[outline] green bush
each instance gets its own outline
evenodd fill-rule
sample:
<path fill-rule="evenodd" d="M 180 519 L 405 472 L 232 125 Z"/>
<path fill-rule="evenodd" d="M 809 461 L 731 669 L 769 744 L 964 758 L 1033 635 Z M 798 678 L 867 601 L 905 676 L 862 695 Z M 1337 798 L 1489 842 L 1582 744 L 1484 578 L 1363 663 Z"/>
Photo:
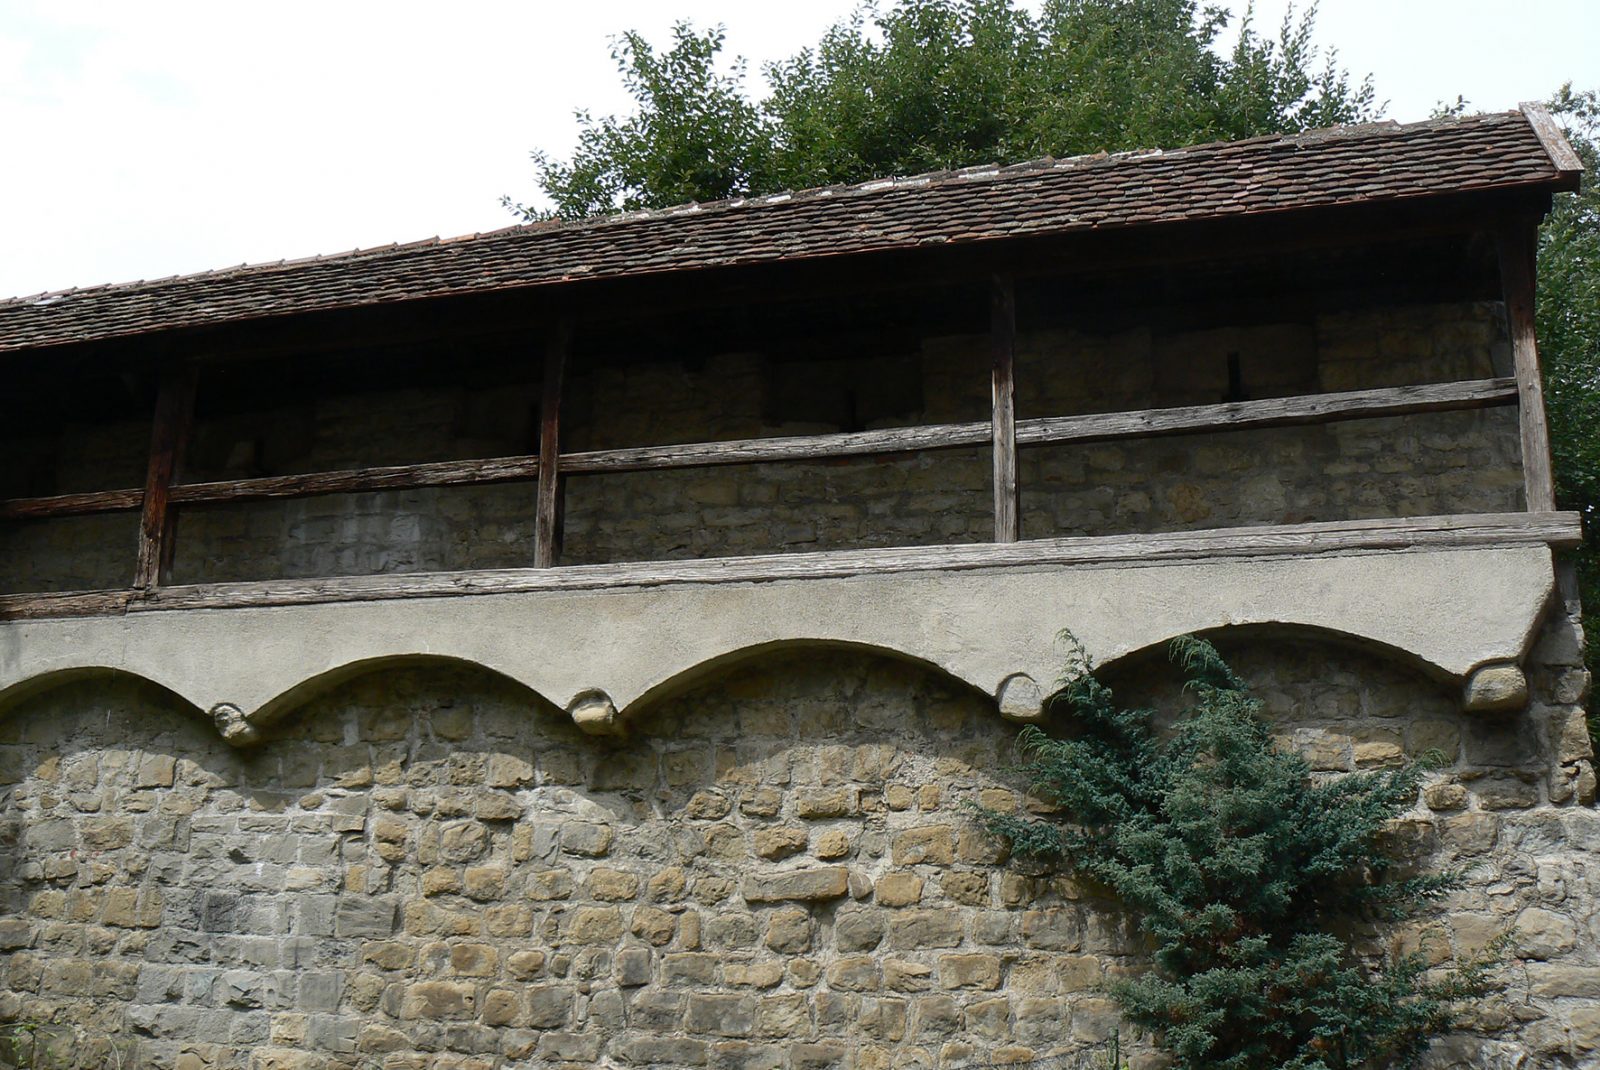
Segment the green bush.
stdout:
<path fill-rule="evenodd" d="M 1077 644 L 1064 686 L 1050 704 L 1072 730 L 1058 739 L 1028 725 L 1018 741 L 1031 791 L 1060 808 L 1054 820 L 1036 820 L 980 809 L 980 819 L 990 832 L 1010 839 L 1017 859 L 1051 863 L 1109 891 L 1136 920 L 1150 950 L 1150 970 L 1109 986 L 1129 1022 L 1150 1033 L 1184 1070 L 1341 1070 L 1369 1065 L 1409 1067 L 1435 1034 L 1450 1026 L 1458 1002 L 1484 991 L 1491 956 L 1431 974 L 1419 954 L 1387 959 L 1357 950 L 1350 934 L 1367 922 L 1403 918 L 1462 882 L 1460 872 L 1413 875 L 1386 848 L 1385 825 L 1413 805 L 1426 768 L 1419 764 L 1332 778 L 1314 777 L 1301 756 L 1276 749 L 1257 701 L 1209 643 L 1185 636 L 1170 647 L 1193 704 L 1168 728 L 1159 728 L 1153 710 L 1120 708 Z"/>

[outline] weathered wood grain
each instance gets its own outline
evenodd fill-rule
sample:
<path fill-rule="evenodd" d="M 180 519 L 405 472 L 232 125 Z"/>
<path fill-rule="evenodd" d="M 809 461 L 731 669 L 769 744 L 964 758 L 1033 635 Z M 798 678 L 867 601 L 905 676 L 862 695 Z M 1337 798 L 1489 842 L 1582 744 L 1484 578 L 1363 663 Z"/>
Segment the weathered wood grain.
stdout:
<path fill-rule="evenodd" d="M 559 558 L 563 496 L 560 476 L 561 460 L 559 453 L 559 417 L 564 371 L 572 330 L 570 322 L 563 320 L 554 326 L 546 344 L 541 392 L 539 457 L 542 462 L 538 471 L 535 531 L 535 567 L 552 568 Z"/>
<path fill-rule="evenodd" d="M 1518 390 L 1519 422 L 1527 509 L 1531 511 L 1547 511 L 1555 508 L 1554 480 L 1535 331 L 1535 284 L 1534 267 L 1536 222 L 1529 220 L 1503 228 L 1495 235 Z"/>
<path fill-rule="evenodd" d="M 1526 102 L 1519 105 L 1520 109 L 1559 172 L 1576 174 L 1584 170 L 1583 162 L 1566 138 L 1560 126 L 1542 103 Z"/>
<path fill-rule="evenodd" d="M 1015 413 L 1015 378 L 1014 359 L 1016 328 L 1015 289 L 1010 276 L 996 275 L 993 280 L 991 302 L 993 491 L 994 497 L 995 541 L 999 543 L 1016 542 L 1020 537 L 1020 493 L 1017 475 L 1017 425 Z"/>
<path fill-rule="evenodd" d="M 1018 422 L 1017 438 L 1022 446 L 1076 441 L 1081 442 L 1319 423 L 1506 404 L 1517 398 L 1517 384 L 1511 379 L 1481 380 L 1407 386 L 1150 410 L 1022 420 Z"/>
<path fill-rule="evenodd" d="M 150 589 L 169 580 L 175 547 L 177 514 L 170 498 L 170 492 L 187 447 L 193 416 L 198 370 L 191 364 L 168 369 L 164 376 L 157 397 L 146 483 L 142 498 L 142 508 L 133 585 L 137 589 Z"/>

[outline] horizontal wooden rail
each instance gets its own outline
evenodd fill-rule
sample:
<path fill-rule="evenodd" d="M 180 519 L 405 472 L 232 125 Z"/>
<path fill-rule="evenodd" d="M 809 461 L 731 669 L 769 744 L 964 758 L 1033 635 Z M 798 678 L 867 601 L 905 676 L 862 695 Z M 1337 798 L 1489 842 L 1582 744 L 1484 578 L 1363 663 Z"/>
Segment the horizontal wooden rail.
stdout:
<path fill-rule="evenodd" d="M 426 463 L 177 485 L 170 489 L 170 502 L 186 504 L 215 503 L 317 496 L 327 494 L 464 485 L 478 485 L 537 478 L 537 456 L 525 456 Z M 57 516 L 136 510 L 141 507 L 143 492 L 137 488 L 0 502 L 0 519 Z"/>
<path fill-rule="evenodd" d="M 1307 424 L 1509 404 L 1517 400 L 1517 382 L 1510 377 L 1159 409 L 1018 420 L 1016 434 L 1018 445 L 1038 445 Z M 880 455 L 986 445 L 992 438 L 992 423 L 988 420 L 835 434 L 780 437 L 567 453 L 560 457 L 563 474 L 592 474 Z M 530 455 L 176 485 L 169 498 L 175 505 L 300 497 L 336 493 L 481 484 L 538 478 L 538 457 Z M 139 509 L 144 495 L 139 488 L 0 502 L 0 518 L 63 516 Z"/>
<path fill-rule="evenodd" d="M 117 591 L 0 596 L 0 621 L 160 610 L 207 609 L 685 584 L 767 582 L 921 571 L 962 571 L 987 568 L 1101 566 L 1137 567 L 1155 563 L 1235 557 L 1302 556 L 1329 553 L 1408 551 L 1537 544 L 1568 548 L 1581 541 L 1581 521 L 1575 512 L 1452 515 L 1216 529 L 1154 534 L 1075 537 L 991 543 L 819 552 L 697 560 L 268 581 L 164 587 L 148 592 Z"/>
<path fill-rule="evenodd" d="M 255 500 L 398 489 L 413 489 L 459 485 L 478 485 L 537 478 L 538 457 L 529 456 L 439 462 L 260 478 L 236 481 L 185 484 L 174 487 L 170 496 L 174 502 L 191 504 Z"/>
<path fill-rule="evenodd" d="M 566 473 L 603 473 L 787 461 L 800 461 L 902 453 L 988 444 L 991 438 L 991 426 L 988 420 L 980 422 L 930 425 L 844 433 L 778 437 L 584 452 L 562 455 L 561 466 Z"/>
<path fill-rule="evenodd" d="M 127 488 L 118 490 L 76 493 L 42 497 L 14 499 L 0 501 L 0 519 L 19 519 L 84 515 L 114 512 L 137 511 L 142 508 L 144 493 L 143 488 Z"/>
<path fill-rule="evenodd" d="M 1018 422 L 1018 445 L 1033 445 L 1223 431 L 1320 423 L 1427 412 L 1454 410 L 1515 403 L 1518 394 L 1514 378 L 1492 379 L 1321 394 L 1140 411 L 1031 419 Z"/>

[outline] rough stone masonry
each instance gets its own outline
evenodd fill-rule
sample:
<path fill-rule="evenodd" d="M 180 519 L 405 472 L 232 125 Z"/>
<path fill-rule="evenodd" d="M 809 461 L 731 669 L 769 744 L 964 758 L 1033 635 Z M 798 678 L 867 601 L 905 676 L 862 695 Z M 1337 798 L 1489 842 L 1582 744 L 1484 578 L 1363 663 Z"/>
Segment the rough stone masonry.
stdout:
<path fill-rule="evenodd" d="M 1119 1024 L 1100 982 L 1139 963 L 1125 917 L 1061 875 L 1017 872 L 964 814 L 964 803 L 1038 809 L 1006 771 L 1013 731 L 987 699 L 917 666 L 857 652 L 801 650 L 775 654 L 659 704 L 623 742 L 595 741 L 533 695 L 481 671 L 435 667 L 374 672 L 310 702 L 252 751 L 230 749 L 201 717 L 149 684 L 91 678 L 30 700 L 0 725 L 0 1023 L 29 1025 L 51 1065 L 272 1070 L 497 1070 L 502 1067 L 629 1066 L 794 1070 L 1017 1066 L 1094 1052 Z M 1600 839 L 1574 603 L 1555 613 L 1528 663 L 1534 699 L 1515 714 L 1463 716 L 1456 692 L 1375 655 L 1294 639 L 1221 641 L 1267 702 L 1283 739 L 1328 772 L 1378 766 L 1435 748 L 1450 755 L 1396 835 L 1435 864 L 1470 866 L 1471 882 L 1423 921 L 1380 934 L 1380 944 L 1444 959 L 1514 933 L 1504 986 L 1434 1050 L 1429 1067 L 1583 1067 L 1600 1058 L 1600 875 L 1590 858 Z M 1129 697 L 1161 691 L 1157 662 L 1143 658 L 1109 672 Z M 1160 1059 L 1135 1042 L 1135 1067 L 1160 1067 Z"/>

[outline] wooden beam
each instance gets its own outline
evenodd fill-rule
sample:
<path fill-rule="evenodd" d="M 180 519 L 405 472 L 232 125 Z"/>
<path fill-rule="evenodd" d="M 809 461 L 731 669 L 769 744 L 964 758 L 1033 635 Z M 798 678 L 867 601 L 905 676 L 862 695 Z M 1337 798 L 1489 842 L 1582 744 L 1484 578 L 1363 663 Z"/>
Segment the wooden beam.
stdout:
<path fill-rule="evenodd" d="M 1021 446 L 1230 431 L 1279 426 L 1315 424 L 1407 414 L 1485 407 L 1513 402 L 1519 394 L 1515 379 L 1491 379 L 1419 385 L 1127 412 L 1029 419 L 1018 422 L 1017 439 Z"/>
<path fill-rule="evenodd" d="M 0 622 L 42 619 L 116 615 L 123 613 L 139 593 L 131 590 L 76 592 L 0 595 Z"/>
<path fill-rule="evenodd" d="M 1535 326 L 1535 259 L 1537 222 L 1531 218 L 1507 223 L 1495 234 L 1517 386 L 1522 459 L 1525 482 L 1526 508 L 1533 513 L 1555 509 L 1555 491 Z"/>
<path fill-rule="evenodd" d="M 1542 102 L 1525 102 L 1519 105 L 1519 109 L 1527 120 L 1558 172 L 1575 180 L 1584 169 L 1582 160 L 1571 146 L 1562 129 Z"/>
<path fill-rule="evenodd" d="M 536 504 L 535 567 L 552 568 L 560 557 L 562 494 L 559 448 L 559 416 L 564 370 L 572 332 L 570 321 L 561 320 L 552 330 L 546 344 L 541 392 L 538 482 Z"/>
<path fill-rule="evenodd" d="M 564 474 L 604 473 L 790 461 L 820 460 L 853 456 L 868 456 L 982 445 L 990 441 L 993 427 L 987 422 L 968 422 L 832 434 L 792 436 L 619 449 L 563 454 L 559 463 Z"/>
<path fill-rule="evenodd" d="M 177 515 L 170 498 L 171 489 L 187 448 L 193 416 L 197 374 L 194 364 L 186 364 L 168 370 L 163 376 L 157 400 L 146 484 L 142 498 L 142 511 L 133 587 L 138 590 L 150 590 L 169 581 L 175 547 Z"/>
<path fill-rule="evenodd" d="M 1017 453 L 1014 362 L 1016 327 L 1014 283 L 1009 275 L 997 275 L 992 279 L 991 304 L 993 489 L 994 497 L 995 541 L 1001 543 L 1016 542 L 1020 537 L 1020 496 L 1017 475 Z"/>
<path fill-rule="evenodd" d="M 535 479 L 539 463 L 533 455 L 475 460 L 451 461 L 227 481 L 178 485 L 172 488 L 171 499 L 177 503 L 223 502 L 306 497 L 329 494 L 464 485 L 475 485 Z"/>
<path fill-rule="evenodd" d="M 1138 565 L 1158 561 L 1206 560 L 1232 557 L 1299 556 L 1369 551 L 1410 551 L 1522 545 L 1575 546 L 1582 540 L 1580 516 L 1573 512 L 1456 515 L 1214 529 L 1156 534 L 1057 538 L 1002 544 L 975 544 L 821 552 L 666 562 L 274 581 L 164 587 L 129 603 L 129 592 L 91 592 L 57 595 L 0 596 L 0 620 L 180 609 L 202 609 L 688 584 L 768 582 L 892 573 L 1048 566 Z"/>
<path fill-rule="evenodd" d="M 117 490 L 79 493 L 0 501 L 0 520 L 69 516 L 137 510 L 142 506 L 144 491 L 138 487 Z"/>

